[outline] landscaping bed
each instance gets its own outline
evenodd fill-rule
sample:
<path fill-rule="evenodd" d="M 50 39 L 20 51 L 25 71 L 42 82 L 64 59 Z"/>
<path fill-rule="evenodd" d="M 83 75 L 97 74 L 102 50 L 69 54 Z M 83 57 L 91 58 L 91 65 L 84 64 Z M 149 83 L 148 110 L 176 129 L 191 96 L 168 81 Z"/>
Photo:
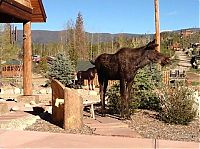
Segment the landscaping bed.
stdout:
<path fill-rule="evenodd" d="M 177 141 L 189 141 L 200 142 L 199 137 L 200 139 L 200 126 L 199 119 L 196 119 L 193 121 L 188 125 L 175 125 L 165 123 L 157 118 L 156 114 L 158 113 L 147 110 L 139 110 L 132 116 L 132 120 L 131 121 L 127 121 L 129 125 L 129 127 L 136 131 L 138 133 L 143 137 L 145 138 L 158 139 L 170 140 Z"/>
<path fill-rule="evenodd" d="M 158 139 L 168 140 L 181 141 L 188 141 L 199 142 L 200 134 L 199 119 L 197 119 L 192 122 L 188 125 L 187 126 L 183 125 L 175 125 L 167 124 L 157 119 L 156 114 L 158 113 L 147 110 L 139 110 L 132 116 L 132 120 L 126 121 L 124 123 L 128 123 L 130 128 L 141 135 L 141 136 L 145 138 Z M 65 133 L 75 133 L 91 135 L 93 134 L 93 130 L 89 127 L 85 125 L 84 125 L 83 129 L 79 130 L 65 130 L 60 127 L 53 124 L 52 123 L 51 119 L 50 114 L 43 114 L 42 119 L 38 119 L 34 124 L 26 128 L 25 130 L 34 131 L 44 131 L 48 132 Z"/>

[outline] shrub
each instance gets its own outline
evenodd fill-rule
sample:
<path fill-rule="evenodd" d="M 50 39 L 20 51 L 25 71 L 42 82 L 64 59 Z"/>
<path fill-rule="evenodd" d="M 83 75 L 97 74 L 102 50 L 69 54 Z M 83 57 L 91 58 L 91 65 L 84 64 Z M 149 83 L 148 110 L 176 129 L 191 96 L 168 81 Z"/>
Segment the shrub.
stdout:
<path fill-rule="evenodd" d="M 48 70 L 48 66 L 47 62 L 43 61 L 38 62 L 40 63 L 33 63 L 33 72 L 36 73 L 46 75 L 46 73 Z"/>
<path fill-rule="evenodd" d="M 195 103 L 194 97 L 191 91 L 191 90 L 188 89 L 188 87 L 182 86 L 177 86 L 173 87 L 164 87 L 162 90 L 162 98 L 160 98 L 162 110 L 159 113 L 160 119 L 168 123 L 181 124 L 187 125 L 190 122 L 194 119 L 197 113 L 197 110 L 193 108 Z"/>
<path fill-rule="evenodd" d="M 156 88 L 162 85 L 162 77 L 160 72 L 157 68 L 156 65 L 152 65 L 150 69 L 149 66 L 147 66 L 142 69 L 140 69 L 136 76 L 134 80 L 136 82 L 133 84 L 133 88 L 131 96 L 133 102 L 138 105 L 138 108 L 143 109 L 153 110 L 158 111 L 161 109 L 158 96 L 157 95 L 155 91 Z"/>
<path fill-rule="evenodd" d="M 118 82 L 117 84 L 113 85 L 108 91 L 106 94 L 106 95 L 108 98 L 108 102 L 109 112 L 112 114 L 120 114 L 121 100 L 120 91 L 120 87 Z"/>
<path fill-rule="evenodd" d="M 109 112 L 112 114 L 120 114 L 121 108 L 121 100 L 120 91 L 120 87 L 119 83 L 117 83 L 111 87 L 106 94 L 106 95 L 108 98 L 108 102 Z M 131 113 L 133 113 L 135 109 L 137 109 L 139 105 L 137 102 L 133 102 L 132 100 L 130 101 L 129 102 L 129 108 Z"/>
<path fill-rule="evenodd" d="M 135 78 L 135 82 L 133 85 L 132 91 L 130 96 L 129 105 L 130 112 L 133 113 L 135 109 L 139 108 L 144 109 L 155 110 L 157 111 L 161 109 L 160 105 L 160 101 L 158 97 L 154 91 L 161 83 L 161 77 L 162 79 L 160 72 L 157 70 L 155 65 L 151 67 L 151 69 L 147 66 L 139 71 Z M 108 91 L 106 95 L 108 96 L 108 106 L 111 113 L 115 113 L 119 114 L 120 112 L 121 100 L 120 93 L 120 89 L 119 84 L 115 84 L 115 85 L 111 87 Z"/>
<path fill-rule="evenodd" d="M 74 67 L 71 62 L 69 56 L 65 56 L 64 54 L 58 54 L 49 66 L 48 75 L 50 78 L 54 78 L 58 80 L 63 84 L 67 86 L 71 85 L 72 83 L 73 78 L 74 80 L 74 71 L 75 71 Z"/>

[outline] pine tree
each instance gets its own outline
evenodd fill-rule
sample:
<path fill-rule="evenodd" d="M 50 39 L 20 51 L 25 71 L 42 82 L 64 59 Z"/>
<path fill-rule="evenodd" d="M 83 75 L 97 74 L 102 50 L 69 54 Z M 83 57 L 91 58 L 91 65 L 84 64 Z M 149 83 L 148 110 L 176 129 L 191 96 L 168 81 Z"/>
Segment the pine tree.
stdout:
<path fill-rule="evenodd" d="M 68 55 L 66 56 L 63 54 L 57 54 L 57 57 L 56 55 L 55 60 L 53 60 L 52 64 L 50 64 L 48 72 L 48 76 L 51 78 L 53 78 L 58 80 L 63 84 L 67 86 L 71 84 L 74 77 L 74 70 L 75 70 Z"/>
<path fill-rule="evenodd" d="M 78 57 L 78 48 L 77 50 L 75 46 L 76 42 L 75 29 L 74 24 L 72 20 L 71 20 L 67 22 L 66 37 L 65 36 L 66 45 L 67 49 L 66 49 L 69 54 L 70 58 L 72 62 L 72 64 L 76 66 L 77 65 Z"/>
<path fill-rule="evenodd" d="M 75 29 L 76 45 L 76 50 L 78 51 L 79 55 L 78 54 L 79 58 L 79 59 L 88 60 L 89 56 L 89 53 L 86 47 L 86 40 L 84 28 L 84 23 L 83 18 L 80 12 L 79 12 L 76 20 Z"/>

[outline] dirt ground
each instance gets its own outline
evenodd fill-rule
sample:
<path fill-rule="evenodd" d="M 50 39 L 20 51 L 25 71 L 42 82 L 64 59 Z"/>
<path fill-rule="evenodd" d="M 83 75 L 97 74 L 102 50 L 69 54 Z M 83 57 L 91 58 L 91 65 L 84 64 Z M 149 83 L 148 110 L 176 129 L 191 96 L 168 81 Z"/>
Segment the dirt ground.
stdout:
<path fill-rule="evenodd" d="M 187 72 L 187 78 L 189 81 L 200 82 L 200 74 L 199 74 L 192 72 Z"/>

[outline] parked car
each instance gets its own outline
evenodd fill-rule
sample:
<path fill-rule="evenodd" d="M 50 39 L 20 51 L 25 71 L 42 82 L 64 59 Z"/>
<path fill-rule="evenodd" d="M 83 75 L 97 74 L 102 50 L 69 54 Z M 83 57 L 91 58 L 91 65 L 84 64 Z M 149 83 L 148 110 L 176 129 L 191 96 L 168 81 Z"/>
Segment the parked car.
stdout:
<path fill-rule="evenodd" d="M 200 68 L 200 55 L 194 55 L 193 57 L 192 55 L 191 62 L 190 60 L 192 67 L 192 68 L 196 69 Z"/>
<path fill-rule="evenodd" d="M 41 59 L 40 55 L 33 55 L 32 57 L 32 61 L 38 63 L 39 63 Z"/>

